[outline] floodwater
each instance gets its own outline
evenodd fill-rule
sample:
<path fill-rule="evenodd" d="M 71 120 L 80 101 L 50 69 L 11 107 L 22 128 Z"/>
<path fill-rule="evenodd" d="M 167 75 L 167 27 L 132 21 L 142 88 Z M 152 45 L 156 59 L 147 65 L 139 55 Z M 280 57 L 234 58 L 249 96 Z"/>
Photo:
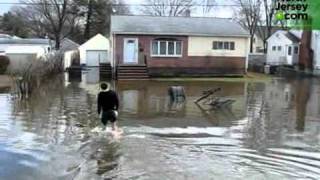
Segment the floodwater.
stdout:
<path fill-rule="evenodd" d="M 105 133 L 93 131 L 101 126 L 96 111 L 96 94 L 98 90 L 99 74 L 95 71 L 81 73 L 78 77 L 63 77 L 51 80 L 34 96 L 29 100 L 16 100 L 8 89 L 0 91 L 0 180 L 35 180 L 52 179 L 67 180 L 132 179 L 173 180 L 188 179 L 192 180 L 223 179 L 269 180 L 284 179 L 320 179 L 320 84 L 318 79 L 275 79 L 269 82 L 250 83 L 238 82 L 167 82 L 145 81 L 111 82 L 112 86 L 119 94 L 121 103 L 119 125 L 124 131 L 120 139 Z M 204 104 L 196 105 L 192 102 L 202 95 L 202 91 L 219 87 L 223 89 L 216 96 L 235 100 L 234 104 L 218 109 L 213 109 Z M 187 98 L 185 102 L 171 102 L 167 94 L 168 86 L 180 85 L 185 87 Z"/>

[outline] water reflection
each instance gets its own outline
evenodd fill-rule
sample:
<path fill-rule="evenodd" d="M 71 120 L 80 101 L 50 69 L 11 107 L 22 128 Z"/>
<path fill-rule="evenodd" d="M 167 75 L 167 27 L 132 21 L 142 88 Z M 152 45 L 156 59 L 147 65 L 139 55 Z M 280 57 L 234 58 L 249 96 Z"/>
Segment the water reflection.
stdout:
<path fill-rule="evenodd" d="M 295 88 L 296 86 L 295 94 L 296 114 L 296 129 L 299 131 L 304 131 L 305 127 L 305 120 L 307 112 L 307 104 L 310 98 L 311 90 L 311 81 L 306 79 L 302 79 L 295 82 Z"/>
<path fill-rule="evenodd" d="M 50 81 L 46 86 L 42 86 L 31 99 L 21 101 L 13 98 L 8 92 L 0 94 L 0 154 L 0 179 L 143 179 L 212 179 L 212 177 L 228 179 L 320 179 L 320 111 L 319 84 L 316 79 L 276 79 L 271 82 L 252 83 L 234 82 L 190 82 L 136 81 L 118 82 L 108 81 L 118 93 L 121 101 L 119 122 L 124 131 L 122 139 L 116 141 L 108 134 L 91 131 L 101 125 L 96 112 L 96 95 L 99 91 L 100 77 L 81 74 L 79 79 L 61 77 Z M 237 100 L 231 106 L 219 109 L 202 108 L 193 102 L 202 95 L 202 91 L 219 87 L 223 89 L 216 96 Z M 170 101 L 167 91 L 169 86 L 184 86 L 186 94 L 186 101 L 180 102 Z"/>

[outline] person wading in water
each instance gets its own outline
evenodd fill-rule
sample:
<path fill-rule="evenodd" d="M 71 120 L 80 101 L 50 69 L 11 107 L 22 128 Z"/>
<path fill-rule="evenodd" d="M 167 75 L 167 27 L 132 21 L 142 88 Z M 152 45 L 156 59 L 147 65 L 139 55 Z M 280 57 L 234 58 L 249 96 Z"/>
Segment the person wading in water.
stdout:
<path fill-rule="evenodd" d="M 101 87 L 102 90 L 99 92 L 97 101 L 98 109 L 98 114 L 102 113 L 101 116 L 101 121 L 104 125 L 106 128 L 107 126 L 108 121 L 110 121 L 112 125 L 112 129 L 113 131 L 117 130 L 116 122 L 118 114 L 119 100 L 117 95 L 115 91 L 111 90 L 110 91 L 109 85 L 105 83 L 101 83 L 100 87 Z"/>

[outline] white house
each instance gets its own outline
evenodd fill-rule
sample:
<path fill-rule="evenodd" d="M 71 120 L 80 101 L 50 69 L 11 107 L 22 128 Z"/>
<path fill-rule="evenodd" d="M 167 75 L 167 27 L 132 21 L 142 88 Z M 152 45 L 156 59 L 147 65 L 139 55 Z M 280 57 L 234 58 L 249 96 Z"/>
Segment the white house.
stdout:
<path fill-rule="evenodd" d="M 314 73 L 318 75 L 320 75 L 320 32 L 319 30 L 315 30 L 312 32 L 311 47 L 313 51 L 313 61 Z"/>
<path fill-rule="evenodd" d="M 254 36 L 253 43 L 253 53 L 264 53 L 264 39 L 267 38 L 268 32 L 268 27 L 266 26 L 258 26 L 256 30 L 256 32 Z M 279 30 L 283 30 L 283 28 L 277 26 L 273 26 L 271 29 L 271 35 L 278 31 Z"/>
<path fill-rule="evenodd" d="M 267 43 L 268 48 L 267 57 L 266 63 L 270 65 L 294 65 L 298 63 L 299 59 L 299 49 L 300 39 L 295 35 L 291 32 L 286 31 L 282 30 L 276 31 L 273 35 L 268 38 Z"/>
<path fill-rule="evenodd" d="M 99 66 L 101 62 L 102 63 L 110 63 L 110 44 L 109 39 L 100 34 L 97 34 L 97 35 L 93 37 L 79 47 L 80 59 L 80 64 L 88 66 Z"/>
<path fill-rule="evenodd" d="M 40 57 L 42 57 L 48 53 L 51 52 L 53 44 L 50 39 L 27 39 L 7 38 L 0 38 L 0 52 L 5 54 L 6 55 L 12 55 L 10 54 L 19 55 L 30 54 L 34 55 L 39 58 Z"/>

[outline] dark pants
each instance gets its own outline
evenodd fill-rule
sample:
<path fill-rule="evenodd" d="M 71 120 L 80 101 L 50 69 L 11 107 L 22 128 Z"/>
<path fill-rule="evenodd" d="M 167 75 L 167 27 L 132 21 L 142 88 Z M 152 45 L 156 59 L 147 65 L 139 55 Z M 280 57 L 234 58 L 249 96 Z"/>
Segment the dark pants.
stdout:
<path fill-rule="evenodd" d="M 108 122 L 109 121 L 113 123 L 114 122 L 117 120 L 116 117 L 116 116 L 113 110 L 108 110 L 106 111 L 102 111 L 102 113 L 101 122 L 106 126 Z"/>

